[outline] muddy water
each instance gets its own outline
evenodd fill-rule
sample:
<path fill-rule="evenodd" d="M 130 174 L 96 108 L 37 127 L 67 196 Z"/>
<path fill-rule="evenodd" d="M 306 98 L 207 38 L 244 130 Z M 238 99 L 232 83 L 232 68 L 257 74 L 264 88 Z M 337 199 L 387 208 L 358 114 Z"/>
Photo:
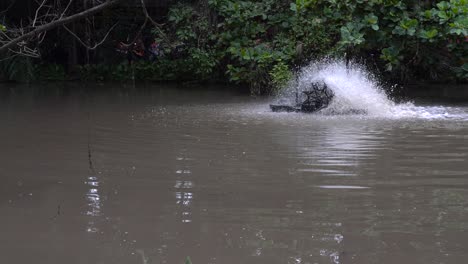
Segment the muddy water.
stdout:
<path fill-rule="evenodd" d="M 188 255 L 194 264 L 215 263 L 464 263 L 468 255 L 468 108 L 461 106 L 418 107 L 410 117 L 374 118 L 363 116 L 331 116 L 288 114 L 273 114 L 268 111 L 268 99 L 257 99 L 220 89 L 210 90 L 180 89 L 157 86 L 143 89 L 119 88 L 91 92 L 81 89 L 37 90 L 23 87 L 5 87 L 0 97 L 0 263 L 46 263 L 50 264 L 97 263 L 183 263 Z"/>

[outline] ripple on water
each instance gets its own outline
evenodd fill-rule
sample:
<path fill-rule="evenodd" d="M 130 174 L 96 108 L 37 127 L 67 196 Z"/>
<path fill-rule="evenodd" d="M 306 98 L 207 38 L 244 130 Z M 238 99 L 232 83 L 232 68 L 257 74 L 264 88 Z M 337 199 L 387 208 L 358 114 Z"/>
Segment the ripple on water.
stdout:
<path fill-rule="evenodd" d="M 316 187 L 324 189 L 356 189 L 354 190 L 363 189 L 368 189 L 371 187 L 361 186 L 343 185 L 318 185 L 320 186 L 316 186 Z"/>

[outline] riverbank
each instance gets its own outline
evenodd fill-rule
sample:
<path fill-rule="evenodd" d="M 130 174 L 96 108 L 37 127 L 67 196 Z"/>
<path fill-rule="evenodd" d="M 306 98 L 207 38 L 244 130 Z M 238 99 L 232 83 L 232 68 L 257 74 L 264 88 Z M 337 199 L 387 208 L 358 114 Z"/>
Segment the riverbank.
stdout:
<path fill-rule="evenodd" d="M 404 98 L 414 99 L 429 102 L 462 102 L 468 102 L 468 84 L 452 84 L 430 83 L 422 83 L 418 84 L 412 84 L 402 87 L 401 94 Z"/>
<path fill-rule="evenodd" d="M 85 32 L 97 42 L 98 37 L 111 23 L 117 25 L 115 29 L 102 44 L 91 51 L 79 43 L 66 32 L 52 30 L 38 47 L 34 58 L 7 53 L 0 54 L 0 74 L 10 80 L 59 80 L 74 79 L 96 81 L 127 81 L 131 80 L 172 81 L 220 81 L 249 86 L 251 93 L 264 94 L 281 88 L 298 69 L 311 61 L 319 61 L 325 58 L 336 58 L 347 62 L 354 61 L 367 66 L 391 82 L 406 83 L 412 80 L 426 80 L 444 82 L 466 81 L 468 77 L 468 63 L 465 58 L 468 47 L 466 20 L 468 9 L 462 0 L 431 2 L 396 1 L 391 5 L 376 1 L 299 1 L 293 2 L 271 1 L 210 1 L 203 0 L 192 2 L 179 2 L 169 6 L 166 14 L 156 17 L 161 26 L 149 25 L 147 13 L 142 16 L 132 14 L 127 21 L 118 12 L 129 12 L 128 8 L 118 6 L 93 22 L 93 28 L 98 25 L 94 32 L 88 32 L 86 23 L 74 25 L 76 32 Z M 23 17 L 12 17 L 11 21 L 23 21 Z M 4 22 L 6 30 L 15 27 Z"/>
<path fill-rule="evenodd" d="M 162 90 L 192 90 L 201 92 L 214 90 L 227 91 L 231 91 L 233 96 L 240 95 L 249 95 L 250 91 L 248 86 L 209 82 L 204 83 L 190 82 L 183 83 L 170 81 L 150 82 L 95 82 L 69 81 L 41 82 L 21 83 L 0 81 L 0 94 L 7 95 L 11 93 L 28 93 L 37 94 L 54 92 L 59 94 L 68 93 L 74 93 L 113 92 L 117 94 L 133 92 L 139 93 L 143 91 Z M 406 85 L 399 85 L 392 91 L 386 91 L 393 100 L 400 101 L 409 101 L 443 103 L 461 103 L 468 102 L 468 85 L 448 83 L 444 84 L 438 83 L 415 83 Z"/>

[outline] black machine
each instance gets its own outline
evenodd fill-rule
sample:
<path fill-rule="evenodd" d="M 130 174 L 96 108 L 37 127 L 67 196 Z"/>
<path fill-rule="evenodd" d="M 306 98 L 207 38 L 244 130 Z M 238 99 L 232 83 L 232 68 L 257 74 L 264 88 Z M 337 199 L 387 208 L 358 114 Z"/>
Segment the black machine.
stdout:
<path fill-rule="evenodd" d="M 310 89 L 302 92 L 305 96 L 305 100 L 303 102 L 299 102 L 299 95 L 297 91 L 296 98 L 296 105 L 276 104 L 271 104 L 270 107 L 273 112 L 300 112 L 309 113 L 316 112 L 327 107 L 331 102 L 334 96 L 333 91 L 327 87 L 326 83 L 312 83 Z"/>

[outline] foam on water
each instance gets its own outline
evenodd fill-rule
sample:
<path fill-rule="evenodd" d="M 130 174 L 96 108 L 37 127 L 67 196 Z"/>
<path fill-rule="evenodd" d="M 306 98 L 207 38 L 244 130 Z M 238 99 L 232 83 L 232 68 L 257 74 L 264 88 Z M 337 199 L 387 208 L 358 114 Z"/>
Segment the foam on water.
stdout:
<path fill-rule="evenodd" d="M 399 104 L 392 101 L 387 95 L 375 76 L 368 71 L 364 66 L 357 63 L 350 62 L 347 66 L 344 60 L 334 60 L 328 59 L 323 61 L 313 62 L 305 67 L 297 74 L 296 78 L 289 83 L 288 87 L 283 90 L 278 97 L 279 103 L 294 104 L 296 99 L 296 94 L 301 94 L 301 92 L 310 88 L 310 84 L 314 82 L 323 82 L 334 92 L 335 96 L 331 104 L 326 108 L 320 111 L 320 114 L 330 115 L 331 114 L 346 114 L 360 112 L 364 112 L 369 117 L 402 119 L 402 118 L 444 119 L 451 118 L 468 118 L 468 113 L 452 113 L 451 109 L 447 107 L 419 107 L 410 102 Z"/>

